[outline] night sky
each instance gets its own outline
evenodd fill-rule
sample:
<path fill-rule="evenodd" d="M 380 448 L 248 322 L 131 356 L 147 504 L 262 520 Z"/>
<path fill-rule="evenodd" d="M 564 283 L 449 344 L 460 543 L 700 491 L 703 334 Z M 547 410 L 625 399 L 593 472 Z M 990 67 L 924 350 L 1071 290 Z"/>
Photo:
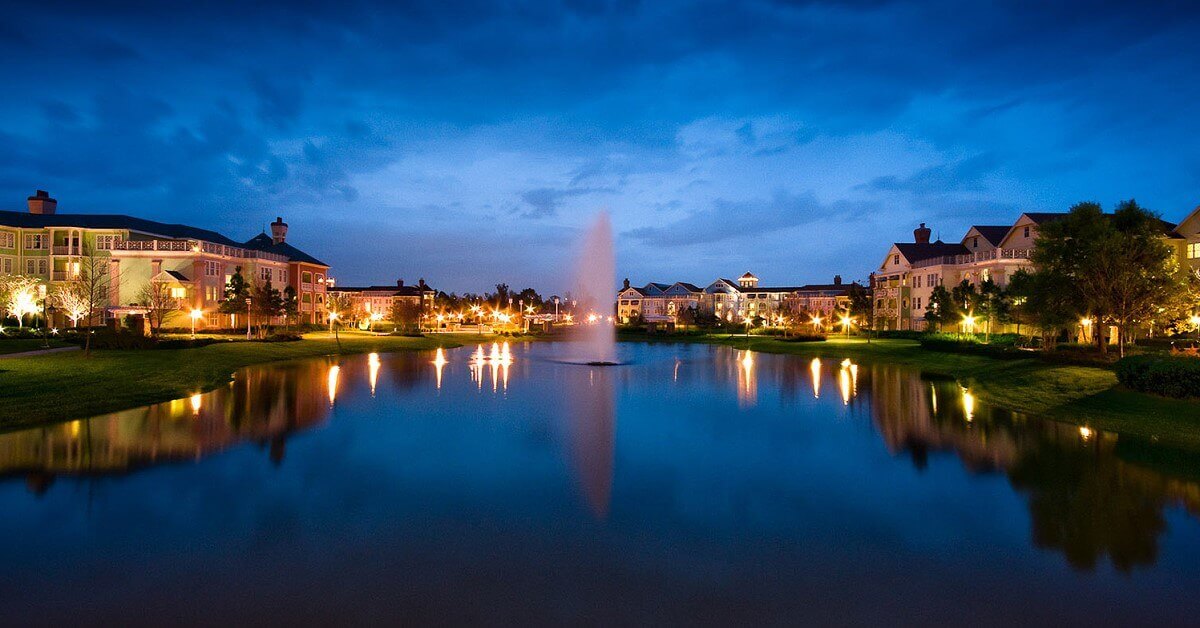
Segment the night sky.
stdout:
<path fill-rule="evenodd" d="M 8 2 L 0 26 L 0 207 L 19 210 L 36 187 L 52 191 L 62 212 L 126 213 L 163 221 L 186 222 L 247 240 L 279 214 L 291 225 L 290 241 L 330 263 L 343 284 L 425 278 L 439 289 L 480 291 L 499 281 L 551 291 L 563 288 L 580 232 L 600 208 L 610 210 L 617 235 L 618 273 L 635 281 L 707 281 L 752 270 L 770 285 L 864 278 L 895 240 L 907 239 L 923 220 L 945 239 L 958 239 L 971 223 L 1008 224 L 1022 211 L 1061 211 L 1080 199 L 1111 205 L 1130 196 L 1175 222 L 1200 201 L 1200 18 L 1194 3 L 1136 3 L 1028 2 L 654 2 L 633 1 L 353 3 L 264 2 L 106 3 Z"/>

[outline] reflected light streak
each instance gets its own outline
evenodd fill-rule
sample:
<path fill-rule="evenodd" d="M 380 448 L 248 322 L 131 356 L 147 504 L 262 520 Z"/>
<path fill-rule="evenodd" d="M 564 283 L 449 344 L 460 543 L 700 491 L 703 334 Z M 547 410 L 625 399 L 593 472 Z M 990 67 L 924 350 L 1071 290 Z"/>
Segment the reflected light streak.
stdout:
<path fill-rule="evenodd" d="M 930 384 L 931 394 L 931 406 L 932 414 L 935 415 L 937 414 L 937 395 L 936 386 L 932 383 Z"/>
<path fill-rule="evenodd" d="M 373 353 L 368 354 L 369 377 L 369 381 L 371 396 L 375 397 L 377 381 L 381 363 L 378 353 Z"/>
<path fill-rule="evenodd" d="M 839 372 L 839 387 L 844 405 L 848 405 L 851 397 L 851 385 L 849 372 L 849 368 L 842 368 Z"/>
<path fill-rule="evenodd" d="M 754 376 L 754 371 L 755 361 L 752 353 L 748 350 L 743 353 L 742 357 L 738 362 L 739 366 L 742 372 L 742 377 L 739 383 L 739 389 L 738 393 L 739 401 L 747 405 L 752 405 L 756 403 L 757 397 L 757 388 Z"/>
<path fill-rule="evenodd" d="M 340 370 L 340 366 L 336 365 L 332 365 L 328 373 L 328 380 L 327 382 L 329 402 L 331 407 L 335 403 Z"/>
<path fill-rule="evenodd" d="M 1089 427 L 1085 426 L 1081 426 L 1079 429 L 1080 436 L 1083 441 L 1086 442 L 1092 437 L 1093 431 Z"/>
<path fill-rule="evenodd" d="M 813 390 L 814 398 L 819 399 L 821 383 L 821 362 L 819 358 L 813 358 L 810 364 L 810 369 L 813 382 Z"/>
<path fill-rule="evenodd" d="M 975 398 L 966 388 L 962 388 L 962 397 L 965 419 L 969 422 L 973 420 L 975 408 Z"/>
<path fill-rule="evenodd" d="M 447 361 L 443 350 L 440 346 L 436 351 L 433 363 L 435 367 L 436 379 L 436 388 L 440 390 L 442 383 L 443 368 Z"/>
<path fill-rule="evenodd" d="M 190 396 L 190 404 L 194 415 L 198 416 L 200 413 L 202 405 L 202 397 L 200 393 L 196 393 Z"/>

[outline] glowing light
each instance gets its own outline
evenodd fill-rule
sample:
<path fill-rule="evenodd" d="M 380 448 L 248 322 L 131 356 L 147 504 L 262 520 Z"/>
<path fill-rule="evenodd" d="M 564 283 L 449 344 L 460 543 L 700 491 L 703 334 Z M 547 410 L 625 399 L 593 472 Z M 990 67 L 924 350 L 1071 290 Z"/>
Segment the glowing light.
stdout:
<path fill-rule="evenodd" d="M 843 368 L 848 368 L 852 363 L 850 359 L 846 357 L 839 365 Z"/>
<path fill-rule="evenodd" d="M 334 405 L 336 397 L 340 368 L 337 364 L 330 367 L 327 381 L 328 395 L 330 406 Z"/>
<path fill-rule="evenodd" d="M 200 319 L 203 315 L 203 311 L 199 309 L 192 309 L 190 312 L 190 318 L 194 321 Z"/>
<path fill-rule="evenodd" d="M 200 393 L 196 393 L 190 396 L 190 403 L 193 414 L 197 416 L 199 415 L 201 410 L 202 404 L 202 396 Z"/>
<path fill-rule="evenodd" d="M 436 349 L 434 360 L 432 362 L 435 368 L 436 388 L 440 390 L 442 383 L 443 368 L 447 362 L 443 349 L 440 347 Z"/>
<path fill-rule="evenodd" d="M 973 421 L 975 409 L 975 398 L 966 388 L 962 388 L 962 400 L 965 418 L 967 422 Z"/>
<path fill-rule="evenodd" d="M 810 370 L 813 382 L 813 390 L 814 398 L 819 399 L 821 380 L 821 362 L 819 358 L 813 358 L 810 364 Z"/>
<path fill-rule="evenodd" d="M 851 384 L 849 370 L 848 368 L 842 368 L 839 372 L 839 387 L 844 405 L 848 405 L 851 395 Z"/>
<path fill-rule="evenodd" d="M 337 311 L 332 311 L 328 313 L 328 317 L 331 322 L 336 321 L 339 317 L 339 315 Z"/>
<path fill-rule="evenodd" d="M 820 326 L 822 321 L 822 319 L 818 314 L 817 316 L 813 316 L 811 319 L 811 323 L 815 326 Z"/>
<path fill-rule="evenodd" d="M 1189 317 L 1189 322 L 1195 327 L 1200 327 L 1200 315 L 1193 315 Z"/>
<path fill-rule="evenodd" d="M 60 332 L 59 331 L 58 328 L 52 328 L 50 331 L 51 334 L 56 335 Z"/>
<path fill-rule="evenodd" d="M 481 344 L 476 350 L 472 357 L 470 364 L 473 378 L 476 380 L 478 389 L 482 389 L 483 371 L 483 366 L 486 361 L 486 357 Z"/>
<path fill-rule="evenodd" d="M 937 414 L 937 393 L 935 384 L 930 384 L 931 392 L 931 406 L 932 414 L 935 415 Z"/>
<path fill-rule="evenodd" d="M 381 364 L 378 353 L 372 353 L 368 354 L 369 378 L 369 382 L 372 398 L 375 394 L 378 375 Z"/>
<path fill-rule="evenodd" d="M 586 320 L 588 324 L 592 324 L 596 323 L 599 318 L 596 314 L 593 313 L 588 315 Z"/>
<path fill-rule="evenodd" d="M 1085 327 L 1090 327 L 1094 321 L 1090 318 L 1085 317 L 1080 320 L 1080 324 Z"/>
<path fill-rule="evenodd" d="M 963 315 L 963 325 L 968 329 L 972 331 L 974 330 L 975 323 L 976 321 L 976 317 L 972 315 Z"/>
<path fill-rule="evenodd" d="M 1086 442 L 1092 437 L 1094 433 L 1088 426 L 1082 426 L 1078 429 L 1082 440 Z"/>

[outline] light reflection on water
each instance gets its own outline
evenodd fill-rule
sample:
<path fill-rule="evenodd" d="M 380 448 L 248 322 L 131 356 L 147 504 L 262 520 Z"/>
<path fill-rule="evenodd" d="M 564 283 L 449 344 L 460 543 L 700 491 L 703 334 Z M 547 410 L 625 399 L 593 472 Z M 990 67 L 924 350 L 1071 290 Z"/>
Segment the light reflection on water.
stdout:
<path fill-rule="evenodd" d="M 91 540 L 102 548 L 139 517 L 183 507 L 206 515 L 172 522 L 136 553 L 146 570 L 188 538 L 243 537 L 259 524 L 244 513 L 305 512 L 303 543 L 342 580 L 391 582 L 395 586 L 432 604 L 450 595 L 445 587 L 422 589 L 418 581 L 460 576 L 479 588 L 480 600 L 512 586 L 531 596 L 563 594 L 604 607 L 604 618 L 630 619 L 591 596 L 614 587 L 631 599 L 647 593 L 670 618 L 687 618 L 686 603 L 701 592 L 733 587 L 721 607 L 747 611 L 737 600 L 755 600 L 766 621 L 809 598 L 834 599 L 848 586 L 885 592 L 875 609 L 908 604 L 897 581 L 928 584 L 926 602 L 955 619 L 960 606 L 986 602 L 988 592 L 965 597 L 933 584 L 999 578 L 1066 618 L 1097 617 L 1085 607 L 1060 607 L 1065 599 L 1116 601 L 1149 615 L 1189 611 L 1162 583 L 1200 585 L 1200 485 L 1178 452 L 1086 428 L 1040 421 L 991 409 L 959 385 L 896 367 L 770 355 L 704 346 L 622 346 L 628 366 L 605 368 L 560 364 L 553 345 L 494 344 L 460 350 L 318 359 L 244 370 L 227 386 L 174 401 L 63 424 L 0 435 L 0 476 L 15 480 L 0 484 L 1 538 L 23 539 L 44 555 L 79 542 L 79 525 L 110 531 Z M 76 572 L 29 558 L 0 567 L 8 581 L 27 581 L 33 572 L 70 583 Z M 529 582 L 524 570 L 565 554 L 580 583 Z M 332 552 L 351 533 L 365 537 L 384 563 L 341 564 Z M 727 573 L 806 595 L 761 599 L 767 590 L 728 584 Z M 475 561 L 448 548 L 462 546 L 489 553 L 490 577 L 471 571 Z M 321 598 L 329 604 L 373 605 L 340 589 Z M 66 618 L 73 606 L 46 583 L 46 597 Z M 248 584 L 270 608 L 280 592 L 257 581 Z M 856 607 L 829 618 L 872 618 L 873 610 Z M 1065 565 L 1090 577 L 1075 580 L 1049 568 Z M 199 498 L 209 486 L 225 486 L 218 501 Z M 385 538 L 358 528 L 362 521 L 390 530 Z M 299 542 L 285 526 L 267 537 Z M 296 560 L 284 545 L 272 566 Z M 837 395 L 821 396 L 824 377 L 831 377 Z M 237 562 L 208 555 L 199 549 L 193 559 Z M 409 579 L 388 579 L 399 564 Z M 247 610 L 230 619 L 263 618 Z M 255 464 L 264 451 L 270 472 Z M 170 475 L 152 471 L 171 462 Z M 996 618 L 1009 611 L 997 600 Z"/>

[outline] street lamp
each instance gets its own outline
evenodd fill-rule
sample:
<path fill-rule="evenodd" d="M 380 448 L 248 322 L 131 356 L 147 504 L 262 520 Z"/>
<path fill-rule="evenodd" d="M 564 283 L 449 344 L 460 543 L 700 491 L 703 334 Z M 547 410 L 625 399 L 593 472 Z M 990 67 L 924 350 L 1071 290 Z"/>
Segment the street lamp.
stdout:
<path fill-rule="evenodd" d="M 963 315 L 963 325 L 970 330 L 969 333 L 974 333 L 974 326 L 976 321 L 976 317 L 972 315 Z"/>
<path fill-rule="evenodd" d="M 245 301 L 247 308 L 247 340 L 250 340 L 251 336 L 251 311 L 252 297 L 246 297 Z"/>
<path fill-rule="evenodd" d="M 1090 329 L 1093 322 L 1091 318 L 1085 317 L 1080 320 L 1080 323 L 1083 329 L 1084 342 L 1090 342 L 1090 335 L 1091 337 Z"/>
<path fill-rule="evenodd" d="M 199 309 L 192 309 L 190 313 L 191 323 L 191 338 L 194 339 L 195 338 L 196 326 L 197 320 L 202 317 L 203 312 Z"/>
<path fill-rule="evenodd" d="M 849 331 L 850 327 L 853 321 L 848 315 L 843 315 L 840 320 L 844 330 L 844 334 L 848 339 Z"/>
<path fill-rule="evenodd" d="M 1200 340 L 1200 315 L 1193 314 L 1189 319 L 1189 321 L 1195 329 L 1197 335 L 1197 339 Z"/>
<path fill-rule="evenodd" d="M 813 326 L 814 334 L 818 333 L 818 329 L 821 324 L 822 320 L 821 316 L 815 315 L 811 317 L 811 322 Z"/>

